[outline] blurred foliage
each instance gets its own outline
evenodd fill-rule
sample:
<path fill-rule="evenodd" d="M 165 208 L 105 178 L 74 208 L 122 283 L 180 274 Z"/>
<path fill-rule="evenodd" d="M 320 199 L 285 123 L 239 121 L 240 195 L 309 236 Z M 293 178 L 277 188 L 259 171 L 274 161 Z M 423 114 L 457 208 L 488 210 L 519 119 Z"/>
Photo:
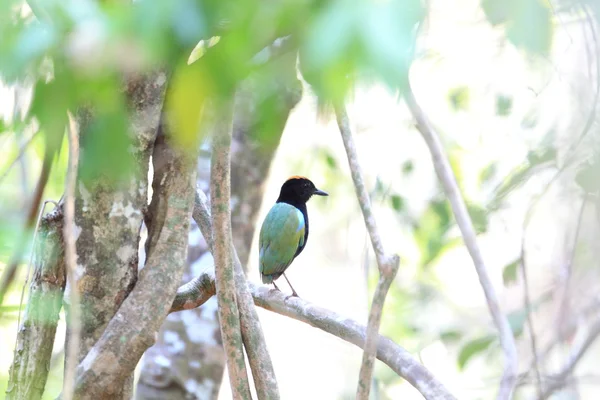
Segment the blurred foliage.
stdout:
<path fill-rule="evenodd" d="M 551 5 L 546 0 L 508 0 L 504 1 L 490 0 L 482 0 L 482 7 L 489 22 L 493 25 L 500 25 L 504 28 L 507 39 L 517 47 L 523 49 L 528 53 L 544 55 L 548 53 L 552 42 L 553 30 L 552 14 L 550 9 Z"/>
<path fill-rule="evenodd" d="M 502 95 L 497 95 L 496 98 L 496 114 L 500 116 L 507 116 L 511 113 L 512 109 L 512 98 L 508 96 Z"/>
<path fill-rule="evenodd" d="M 458 111 L 467 109 L 469 105 L 469 88 L 465 86 L 461 86 L 456 88 L 451 89 L 448 95 L 448 100 L 453 111 Z"/>
<path fill-rule="evenodd" d="M 575 181 L 587 196 L 600 193 L 600 146 L 596 146 L 591 158 L 582 165 L 576 175 Z"/>
<path fill-rule="evenodd" d="M 484 336 L 475 338 L 469 341 L 463 345 L 459 353 L 457 361 L 459 368 L 463 369 L 469 360 L 476 355 L 488 349 L 488 348 L 495 340 L 495 336 L 491 335 L 486 335 Z"/>

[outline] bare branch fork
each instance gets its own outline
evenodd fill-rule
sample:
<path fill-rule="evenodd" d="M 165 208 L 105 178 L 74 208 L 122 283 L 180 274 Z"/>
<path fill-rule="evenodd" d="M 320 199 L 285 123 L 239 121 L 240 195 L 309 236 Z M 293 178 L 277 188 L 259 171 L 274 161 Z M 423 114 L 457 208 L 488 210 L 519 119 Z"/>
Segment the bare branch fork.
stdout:
<path fill-rule="evenodd" d="M 518 357 L 513 334 L 507 319 L 502 311 L 494 288 L 490 279 L 477 242 L 474 228 L 463 198 L 440 140 L 425 114 L 417 102 L 410 86 L 404 92 L 405 101 L 416 122 L 416 126 L 426 142 L 432 157 L 434 168 L 447 196 L 463 238 L 465 244 L 472 259 L 487 301 L 488 308 L 495 326 L 499 333 L 500 342 L 504 355 L 504 369 L 497 399 L 510 399 L 517 380 Z"/>
<path fill-rule="evenodd" d="M 350 123 L 344 106 L 337 106 L 335 110 L 338 124 L 345 148 L 357 196 L 376 257 L 379 271 L 379 278 L 373 298 L 368 320 L 368 324 L 363 356 L 360 372 L 356 399 L 361 400 L 367 400 L 369 395 L 377 346 L 378 334 L 386 295 L 398 271 L 400 259 L 398 255 L 388 256 L 384 251 L 371 207 L 369 195 L 365 185 L 350 127 Z"/>

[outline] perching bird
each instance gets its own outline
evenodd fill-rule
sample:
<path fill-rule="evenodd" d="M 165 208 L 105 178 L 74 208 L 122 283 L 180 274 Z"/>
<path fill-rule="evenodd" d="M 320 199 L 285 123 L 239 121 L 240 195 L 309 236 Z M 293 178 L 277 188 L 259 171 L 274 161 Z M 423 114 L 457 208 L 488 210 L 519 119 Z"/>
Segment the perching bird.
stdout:
<path fill-rule="evenodd" d="M 293 292 L 292 296 L 298 296 L 296 292 L 285 275 L 286 270 L 292 262 L 302 251 L 306 245 L 309 231 L 309 224 L 306 203 L 313 195 L 328 196 L 326 192 L 319 190 L 309 179 L 299 176 L 292 176 L 282 185 L 279 197 L 267 215 L 262 225 L 259 238 L 259 266 L 262 282 L 266 284 L 271 283 L 279 290 L 275 282 L 282 274 Z"/>

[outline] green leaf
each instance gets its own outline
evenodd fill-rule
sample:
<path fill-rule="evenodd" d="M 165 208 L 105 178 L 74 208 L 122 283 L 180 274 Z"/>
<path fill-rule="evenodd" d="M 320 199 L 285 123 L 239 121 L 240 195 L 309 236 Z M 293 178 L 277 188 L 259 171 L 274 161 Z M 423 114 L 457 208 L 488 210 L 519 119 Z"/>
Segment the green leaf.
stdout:
<path fill-rule="evenodd" d="M 549 6 L 546 0 L 521 0 L 516 2 L 512 13 L 507 22 L 506 34 L 508 39 L 517 47 L 521 48 L 529 53 L 545 55 L 549 52 L 551 45 L 553 33 L 552 14 Z"/>
<path fill-rule="evenodd" d="M 505 266 L 503 269 L 502 278 L 503 276 L 503 282 L 505 286 L 508 286 L 513 283 L 516 282 L 517 278 L 517 271 L 518 267 L 520 264 L 520 258 L 518 258 L 518 259 Z"/>
<path fill-rule="evenodd" d="M 166 105 L 169 125 L 174 136 L 175 143 L 183 149 L 195 148 L 199 139 L 200 123 L 203 109 L 206 100 L 213 91 L 210 79 L 205 68 L 200 64 L 203 60 L 202 59 L 191 65 L 180 64 L 175 71 L 166 96 Z"/>
<path fill-rule="evenodd" d="M 512 109 L 512 98 L 507 96 L 501 95 L 497 95 L 496 98 L 496 115 L 501 116 L 507 116 L 511 113 Z"/>
<path fill-rule="evenodd" d="M 547 54 L 550 49 L 553 34 L 552 13 L 547 1 L 543 0 L 482 0 L 482 8 L 489 22 L 494 26 L 504 24 L 505 32 L 507 37 L 515 46 L 533 54 Z"/>
<path fill-rule="evenodd" d="M 527 319 L 527 313 L 526 309 L 522 309 L 509 313 L 507 316 L 508 321 L 512 331 L 515 337 L 519 337 L 522 333 L 525 324 Z"/>
<path fill-rule="evenodd" d="M 556 165 L 556 149 L 552 146 L 542 145 L 538 150 L 529 152 L 526 162 L 512 170 L 495 191 L 494 197 L 488 205 L 488 210 L 497 210 L 501 205 L 505 198 L 516 189 L 524 185 L 529 179 L 537 174 L 542 170 L 555 167 Z"/>
<path fill-rule="evenodd" d="M 408 160 L 402 164 L 402 170 L 403 174 L 407 175 L 413 172 L 414 168 L 414 164 L 412 160 Z"/>
<path fill-rule="evenodd" d="M 332 169 L 334 169 L 337 167 L 337 163 L 335 159 L 332 155 L 328 153 L 325 157 L 326 157 L 326 162 L 328 166 Z"/>
<path fill-rule="evenodd" d="M 451 242 L 447 239 L 446 235 L 451 226 L 451 211 L 448 202 L 443 199 L 435 199 L 429 205 L 414 227 L 413 233 L 421 254 L 422 265 L 427 266 L 437 259 Z"/>
<path fill-rule="evenodd" d="M 466 206 L 473 223 L 476 233 L 479 234 L 487 232 L 488 224 L 488 211 L 484 208 L 478 205 L 470 203 L 467 203 Z"/>
<path fill-rule="evenodd" d="M 488 335 L 470 341 L 463 345 L 459 353 L 457 363 L 458 361 L 458 367 L 462 370 L 470 359 L 480 353 L 484 352 L 496 339 L 496 337 L 492 335 Z"/>
<path fill-rule="evenodd" d="M 576 175 L 575 180 L 578 186 L 586 193 L 590 194 L 597 193 L 600 189 L 600 151 L 596 156 L 591 162 L 587 162 L 583 165 L 582 169 L 578 171 Z"/>
<path fill-rule="evenodd" d="M 466 110 L 469 104 L 469 88 L 465 86 L 461 86 L 456 88 L 451 89 L 448 94 L 448 99 L 450 106 L 453 111 L 457 111 Z"/>
<path fill-rule="evenodd" d="M 497 171 L 497 167 L 496 163 L 492 163 L 487 166 L 483 169 L 479 175 L 479 184 L 482 185 L 490 182 L 496 175 Z"/>
<path fill-rule="evenodd" d="M 458 330 L 454 330 L 450 329 L 452 330 L 447 330 L 440 333 L 440 338 L 443 342 L 450 343 L 454 343 L 458 341 L 462 338 L 463 334 L 464 333 Z"/>
<path fill-rule="evenodd" d="M 404 198 L 399 195 L 395 194 L 393 195 L 392 195 L 390 199 L 391 201 L 392 207 L 396 212 L 400 212 L 404 209 L 404 205 L 405 203 Z"/>

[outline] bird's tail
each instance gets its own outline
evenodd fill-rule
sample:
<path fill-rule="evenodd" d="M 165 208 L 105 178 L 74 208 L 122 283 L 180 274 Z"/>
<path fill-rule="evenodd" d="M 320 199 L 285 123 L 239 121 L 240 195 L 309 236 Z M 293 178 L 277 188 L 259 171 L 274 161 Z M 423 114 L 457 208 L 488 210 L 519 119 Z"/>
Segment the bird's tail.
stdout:
<path fill-rule="evenodd" d="M 269 284 L 273 282 L 273 276 L 271 275 L 265 275 L 261 273 L 261 279 L 264 285 L 265 284 Z"/>

